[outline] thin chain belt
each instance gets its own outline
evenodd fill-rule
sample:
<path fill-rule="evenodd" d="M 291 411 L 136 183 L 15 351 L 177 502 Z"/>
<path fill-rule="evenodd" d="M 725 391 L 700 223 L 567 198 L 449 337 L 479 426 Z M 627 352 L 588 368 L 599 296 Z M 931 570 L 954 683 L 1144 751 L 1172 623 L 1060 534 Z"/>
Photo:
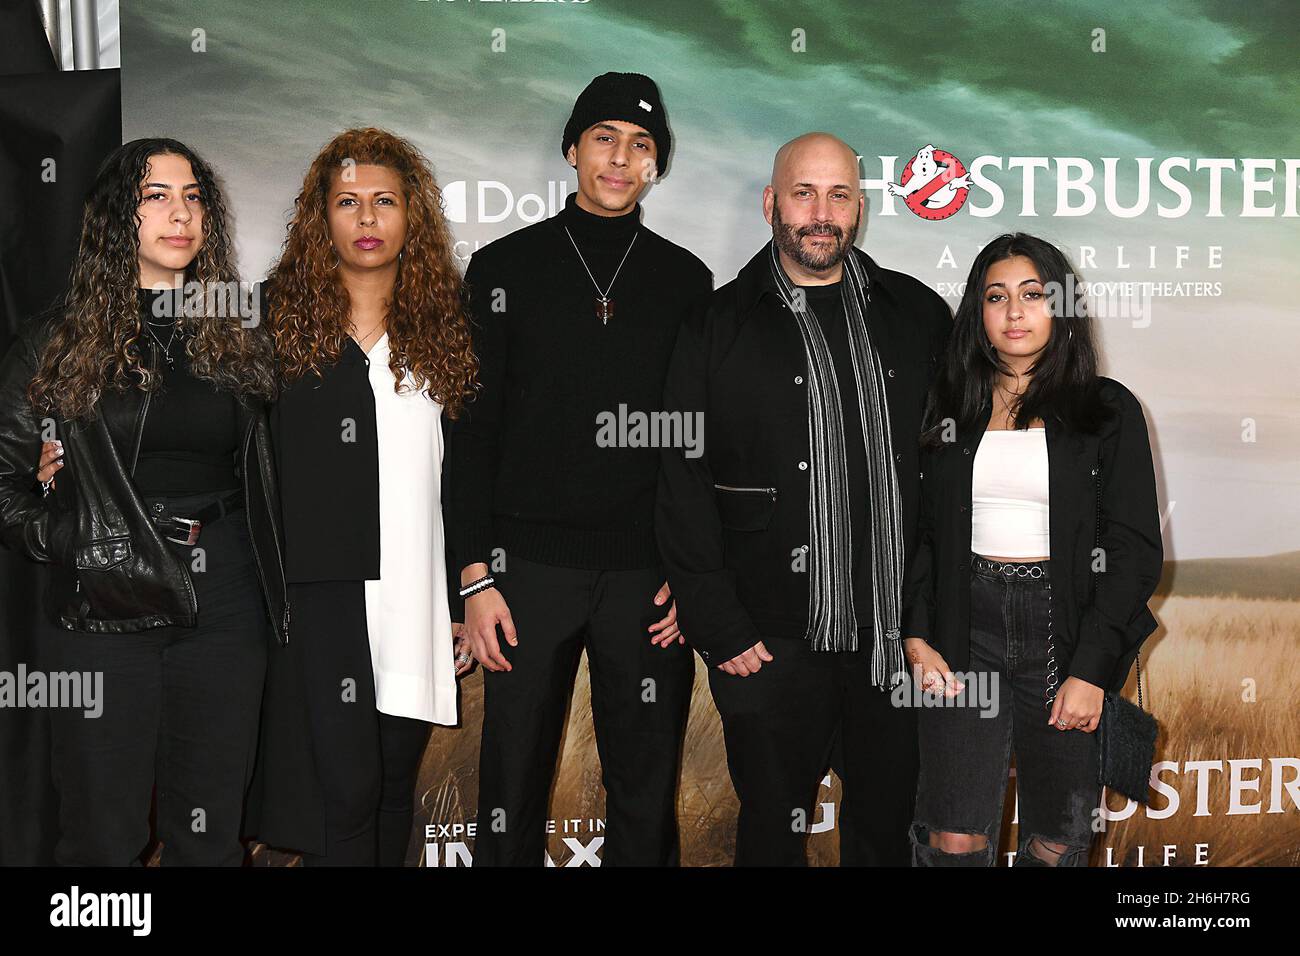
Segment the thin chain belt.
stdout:
<path fill-rule="evenodd" d="M 1045 708 L 1050 710 L 1056 697 L 1059 682 L 1058 667 L 1054 654 L 1055 648 L 1051 598 L 1050 561 L 1024 562 L 1002 562 L 986 558 L 971 552 L 971 567 L 973 572 L 998 575 L 1006 580 L 1018 579 L 1041 580 L 1048 595 L 1047 624 L 1047 650 Z"/>
<path fill-rule="evenodd" d="M 997 561 L 972 553 L 971 560 L 972 569 L 979 572 L 998 574 L 1009 578 L 1013 577 L 1035 579 L 1041 579 L 1050 577 L 1049 567 L 1050 561 L 1041 561 L 1021 563 Z"/>

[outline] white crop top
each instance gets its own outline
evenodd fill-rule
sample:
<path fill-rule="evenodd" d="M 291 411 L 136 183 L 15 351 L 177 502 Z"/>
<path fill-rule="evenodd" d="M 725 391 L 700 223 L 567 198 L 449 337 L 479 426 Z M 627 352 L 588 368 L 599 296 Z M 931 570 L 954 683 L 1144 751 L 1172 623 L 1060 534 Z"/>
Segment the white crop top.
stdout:
<path fill-rule="evenodd" d="M 971 513 L 972 519 L 971 550 L 976 554 L 1026 558 L 1050 556 L 1049 537 L 1049 488 L 1046 434 L 1042 427 L 1024 430 L 985 431 L 973 464 Z"/>

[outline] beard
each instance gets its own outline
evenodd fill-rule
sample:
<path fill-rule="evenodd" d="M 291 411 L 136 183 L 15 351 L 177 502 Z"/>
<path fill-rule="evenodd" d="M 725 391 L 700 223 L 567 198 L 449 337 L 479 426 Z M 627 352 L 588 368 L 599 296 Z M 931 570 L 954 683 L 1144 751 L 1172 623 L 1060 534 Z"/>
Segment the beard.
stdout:
<path fill-rule="evenodd" d="M 803 268 L 813 272 L 823 272 L 840 263 L 851 248 L 860 224 L 860 211 L 855 218 L 853 228 L 847 233 L 834 223 L 821 223 L 795 227 L 785 223 L 780 214 L 779 203 L 774 202 L 772 225 L 773 239 L 780 251 Z M 802 244 L 804 236 L 833 236 L 835 240 L 833 247 L 817 251 L 806 251 Z"/>

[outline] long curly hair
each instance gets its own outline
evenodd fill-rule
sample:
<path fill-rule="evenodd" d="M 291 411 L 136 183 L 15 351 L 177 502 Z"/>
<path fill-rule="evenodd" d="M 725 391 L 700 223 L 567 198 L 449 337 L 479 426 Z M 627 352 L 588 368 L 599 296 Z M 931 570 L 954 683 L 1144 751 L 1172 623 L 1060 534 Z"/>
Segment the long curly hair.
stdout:
<path fill-rule="evenodd" d="M 425 157 L 409 141 L 378 128 L 349 129 L 332 139 L 313 160 L 305 176 L 279 260 L 268 275 L 268 318 L 284 382 L 292 382 L 309 372 L 317 373 L 338 361 L 349 335 L 350 300 L 337 269 L 337 257 L 327 228 L 326 207 L 332 176 L 348 162 L 391 168 L 401 177 L 407 208 L 407 231 L 386 323 L 395 392 L 409 371 L 418 388 L 442 405 L 450 418 L 456 418 L 475 388 L 478 366 L 473 350 L 463 281 L 453 259 L 453 242 L 442 208 L 441 192 Z"/>
<path fill-rule="evenodd" d="M 161 377 L 143 363 L 141 344 L 145 332 L 141 314 L 138 209 L 153 155 L 173 155 L 185 158 L 191 166 L 203 206 L 203 244 L 185 272 L 185 283 L 198 282 L 205 289 L 238 288 L 225 200 L 211 167 L 187 145 L 167 138 L 142 138 L 120 145 L 101 163 L 84 206 L 80 243 L 67 291 L 57 309 L 53 327 L 27 394 L 37 412 L 54 411 L 69 420 L 88 416 L 107 389 L 121 393 L 135 387 L 149 392 L 161 385 Z M 270 338 L 258 329 L 245 328 L 234 318 L 208 316 L 203 309 L 187 308 L 178 316 L 194 376 L 246 398 L 272 399 L 277 386 Z M 212 304 L 214 297 L 205 293 L 201 301 Z"/>

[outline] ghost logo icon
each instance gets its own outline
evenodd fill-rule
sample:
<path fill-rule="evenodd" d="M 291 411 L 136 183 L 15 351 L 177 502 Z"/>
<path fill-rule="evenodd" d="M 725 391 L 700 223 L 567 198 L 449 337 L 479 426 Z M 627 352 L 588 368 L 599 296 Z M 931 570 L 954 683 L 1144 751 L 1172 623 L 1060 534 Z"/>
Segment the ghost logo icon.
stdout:
<path fill-rule="evenodd" d="M 933 221 L 945 219 L 957 212 L 966 202 L 970 188 L 969 176 L 962 162 L 946 151 L 927 144 L 905 165 L 900 183 L 888 183 L 888 189 L 891 194 L 904 200 L 909 209 L 919 217 Z"/>

